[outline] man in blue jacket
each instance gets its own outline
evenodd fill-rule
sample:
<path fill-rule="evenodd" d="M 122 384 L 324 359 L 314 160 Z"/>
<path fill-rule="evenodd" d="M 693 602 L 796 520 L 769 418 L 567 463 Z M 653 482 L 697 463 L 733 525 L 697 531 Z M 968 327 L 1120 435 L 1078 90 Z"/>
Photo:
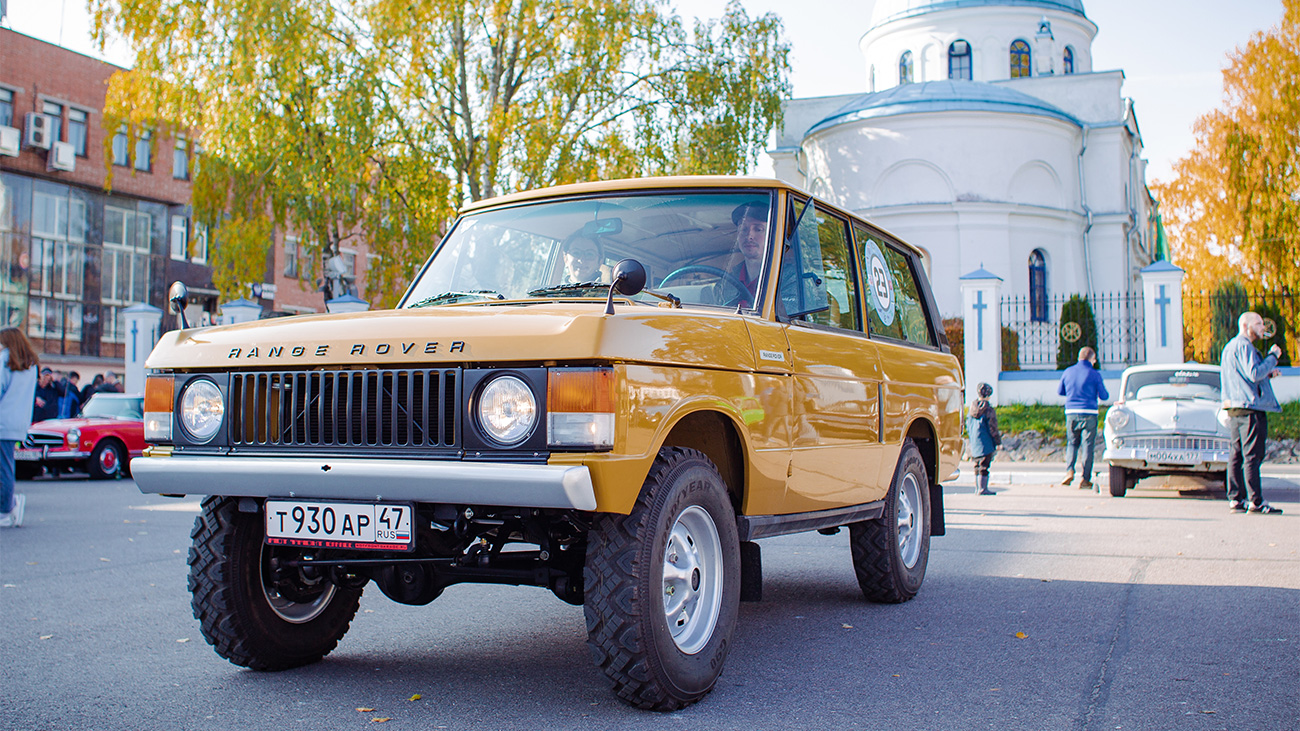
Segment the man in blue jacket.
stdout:
<path fill-rule="evenodd" d="M 1276 367 L 1282 350 L 1275 343 L 1262 358 L 1254 344 L 1266 335 L 1262 316 L 1254 312 L 1245 312 L 1239 318 L 1239 334 L 1227 343 L 1221 355 L 1221 389 L 1224 409 L 1229 414 L 1230 452 L 1227 474 L 1227 492 L 1231 511 L 1265 514 L 1280 514 L 1282 510 L 1264 502 L 1259 471 L 1265 457 L 1267 431 L 1267 413 L 1281 411 L 1269 380 L 1281 373 Z"/>
<path fill-rule="evenodd" d="M 1077 363 L 1065 370 L 1060 380 L 1058 394 L 1066 398 L 1065 412 L 1067 420 L 1067 466 L 1062 485 L 1070 485 L 1075 477 L 1074 467 L 1082 441 L 1085 449 L 1082 467 L 1082 479 L 1079 485 L 1080 489 L 1095 489 L 1091 481 L 1098 424 L 1098 400 L 1109 400 L 1109 395 L 1100 372 L 1095 367 L 1097 360 L 1095 349 L 1085 346 L 1079 350 Z"/>

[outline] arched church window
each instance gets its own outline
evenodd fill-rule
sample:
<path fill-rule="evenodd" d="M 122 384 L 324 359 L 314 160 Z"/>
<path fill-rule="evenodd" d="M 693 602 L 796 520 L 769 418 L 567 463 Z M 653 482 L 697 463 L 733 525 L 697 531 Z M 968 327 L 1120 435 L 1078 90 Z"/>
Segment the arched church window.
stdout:
<path fill-rule="evenodd" d="M 1032 73 L 1030 44 L 1026 41 L 1018 39 L 1012 42 L 1010 49 L 1010 79 L 1030 77 Z"/>
<path fill-rule="evenodd" d="M 869 71 L 869 92 L 873 94 L 876 90 L 875 69 L 874 65 L 871 65 Z"/>
<path fill-rule="evenodd" d="M 1046 322 L 1048 318 L 1047 287 L 1047 270 L 1045 253 L 1040 249 L 1036 249 L 1029 255 L 1029 298 L 1031 321 Z"/>
<path fill-rule="evenodd" d="M 957 40 L 950 45 L 948 51 L 948 79 L 972 80 L 972 56 L 970 44 L 964 40 Z"/>
<path fill-rule="evenodd" d="M 912 83 L 914 79 L 913 72 L 914 67 L 913 62 L 913 55 L 910 50 L 902 53 L 899 62 L 899 85 Z"/>
<path fill-rule="evenodd" d="M 1074 52 L 1071 46 L 1066 46 L 1063 53 L 1063 64 L 1062 66 L 1064 74 L 1072 74 L 1075 72 L 1074 57 Z"/>

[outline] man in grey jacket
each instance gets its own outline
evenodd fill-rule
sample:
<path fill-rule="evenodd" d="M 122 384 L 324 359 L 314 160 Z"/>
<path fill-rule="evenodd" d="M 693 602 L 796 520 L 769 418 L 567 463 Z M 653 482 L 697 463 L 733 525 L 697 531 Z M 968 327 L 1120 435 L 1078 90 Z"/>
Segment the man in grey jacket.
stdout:
<path fill-rule="evenodd" d="M 1229 417 L 1230 454 L 1227 473 L 1227 493 L 1231 511 L 1265 514 L 1281 514 L 1281 510 L 1264 502 L 1260 477 L 1260 467 L 1264 460 L 1267 434 L 1267 413 L 1281 411 L 1269 380 L 1281 373 L 1276 367 L 1282 350 L 1275 344 L 1262 358 L 1253 343 L 1266 335 L 1263 317 L 1254 312 L 1245 312 L 1239 318 L 1239 334 L 1227 343 L 1220 359 L 1223 406 Z"/>

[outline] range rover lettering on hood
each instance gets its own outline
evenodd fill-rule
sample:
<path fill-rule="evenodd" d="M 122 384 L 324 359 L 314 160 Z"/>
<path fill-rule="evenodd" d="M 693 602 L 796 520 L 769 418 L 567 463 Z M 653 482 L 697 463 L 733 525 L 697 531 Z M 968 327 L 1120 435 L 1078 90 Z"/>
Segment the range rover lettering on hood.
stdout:
<path fill-rule="evenodd" d="M 352 356 L 409 354 L 418 347 L 422 347 L 422 354 L 455 353 L 464 353 L 466 345 L 465 341 L 450 341 L 445 344 L 439 341 L 427 341 L 422 344 L 417 342 L 402 343 L 352 344 L 346 354 Z M 227 358 L 232 359 L 296 357 L 304 357 L 308 356 L 321 357 L 340 353 L 346 346 L 334 344 L 322 344 L 314 346 L 253 346 L 248 348 L 236 347 L 229 350 Z"/>

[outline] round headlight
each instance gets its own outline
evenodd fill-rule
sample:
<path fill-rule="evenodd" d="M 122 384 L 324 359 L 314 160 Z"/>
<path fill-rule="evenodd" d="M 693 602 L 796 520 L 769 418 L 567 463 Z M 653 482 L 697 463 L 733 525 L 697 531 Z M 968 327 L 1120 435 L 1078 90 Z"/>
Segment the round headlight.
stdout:
<path fill-rule="evenodd" d="M 76 447 L 80 439 L 80 430 L 75 428 L 69 429 L 66 435 L 66 444 L 71 448 Z"/>
<path fill-rule="evenodd" d="M 512 445 L 524 440 L 532 431 L 537 419 L 537 403 L 531 389 L 519 378 L 512 376 L 501 376 L 488 383 L 481 391 L 478 403 L 478 421 L 486 435 L 503 445 Z"/>
<path fill-rule="evenodd" d="M 1106 420 L 1113 429 L 1121 429 L 1129 423 L 1130 419 L 1130 415 L 1127 410 L 1120 408 L 1113 408 L 1108 411 Z"/>
<path fill-rule="evenodd" d="M 216 435 L 222 423 L 224 412 L 224 405 L 221 392 L 213 382 L 201 379 L 192 382 L 186 387 L 181 400 L 180 411 L 180 420 L 186 432 L 197 442 L 207 442 Z"/>

